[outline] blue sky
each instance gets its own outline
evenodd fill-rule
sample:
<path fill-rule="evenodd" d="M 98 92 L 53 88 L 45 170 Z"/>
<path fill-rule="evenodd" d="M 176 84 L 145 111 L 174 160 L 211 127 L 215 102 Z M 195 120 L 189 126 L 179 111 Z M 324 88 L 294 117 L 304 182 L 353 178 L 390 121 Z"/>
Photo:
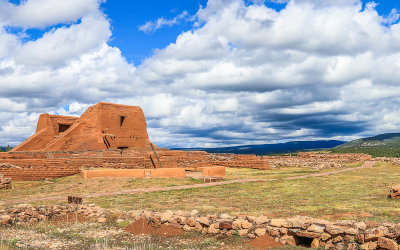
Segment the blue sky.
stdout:
<path fill-rule="evenodd" d="M 120 48 L 124 57 L 129 61 L 137 65 L 141 64 L 143 60 L 151 56 L 154 50 L 164 48 L 169 44 L 175 42 L 178 35 L 185 31 L 193 29 L 193 21 L 182 20 L 173 25 L 164 27 L 152 32 L 146 33 L 140 30 L 139 27 L 149 21 L 155 21 L 160 18 L 171 19 L 186 10 L 190 16 L 194 16 L 200 7 L 206 7 L 208 0 L 170 0 L 166 1 L 160 0 L 134 1 L 114 1 L 104 1 L 100 6 L 101 10 L 107 15 L 110 20 L 112 35 L 107 44 Z M 374 2 L 377 4 L 375 8 L 380 15 L 387 16 L 394 8 L 400 10 L 400 2 L 393 0 L 383 0 Z M 26 29 L 27 36 L 24 41 L 36 40 L 51 29 L 58 28 L 66 24 L 59 24 L 50 26 L 43 28 Z M 278 11 L 284 8 L 288 4 L 266 0 L 265 5 Z M 18 27 L 6 27 L 13 33 L 19 33 L 25 29 Z M 17 5 L 21 4 L 21 0 L 12 0 L 8 1 Z M 366 0 L 362 0 L 363 6 L 372 1 Z M 246 4 L 253 4 L 247 0 Z"/>
<path fill-rule="evenodd" d="M 182 21 L 180 24 L 158 30 L 149 34 L 139 30 L 138 27 L 144 24 L 148 21 L 156 20 L 161 17 L 171 19 L 186 10 L 190 15 L 195 15 L 200 6 L 205 6 L 208 1 L 202 0 L 172 0 L 168 1 L 158 0 L 151 0 L 149 1 L 109 1 L 103 4 L 102 7 L 111 20 L 113 35 L 109 44 L 120 48 L 124 56 L 130 61 L 134 62 L 135 65 L 140 64 L 143 59 L 150 56 L 154 49 L 160 49 L 175 41 L 177 37 L 181 32 L 192 28 L 192 22 Z"/>
<path fill-rule="evenodd" d="M 399 13 L 400 5 L 398 1 L 321 0 L 272 1 L 252 0 L 169 0 L 125 1 L 73 0 L 65 1 L 47 0 L 8 1 L 0 0 L 0 120 L 0 145 L 16 145 L 34 133 L 38 116 L 44 112 L 78 116 L 89 106 L 101 101 L 141 106 L 145 112 L 150 139 L 157 145 L 164 147 L 209 147 L 282 142 L 296 140 L 334 139 L 347 140 L 389 132 L 398 132 L 400 125 L 400 35 Z"/>
<path fill-rule="evenodd" d="M 176 25 L 169 27 L 168 26 L 154 32 L 147 34 L 139 30 L 138 27 L 148 21 L 154 21 L 161 17 L 168 19 L 172 19 L 178 14 L 186 11 L 191 15 L 195 15 L 200 6 L 206 7 L 208 0 L 170 0 L 166 1 L 162 0 L 130 1 L 117 1 L 108 1 L 101 5 L 104 11 L 111 20 L 113 35 L 108 44 L 119 47 L 125 57 L 136 65 L 140 64 L 142 60 L 150 56 L 153 50 L 163 48 L 169 44 L 175 42 L 178 35 L 182 32 L 192 29 L 192 22 L 183 21 Z M 392 0 L 382 0 L 377 2 L 376 10 L 382 15 L 387 15 L 395 8 L 400 10 L 400 1 Z M 285 7 L 287 3 L 276 3 L 269 1 L 264 3 L 269 7 L 279 10 Z M 363 3 L 369 2 L 364 0 Z"/>

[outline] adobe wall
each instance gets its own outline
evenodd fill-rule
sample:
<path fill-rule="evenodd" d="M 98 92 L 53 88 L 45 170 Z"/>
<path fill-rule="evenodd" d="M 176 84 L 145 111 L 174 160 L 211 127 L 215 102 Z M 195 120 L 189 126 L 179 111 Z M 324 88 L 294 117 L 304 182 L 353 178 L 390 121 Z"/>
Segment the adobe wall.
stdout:
<path fill-rule="evenodd" d="M 81 171 L 77 168 L 71 167 L 64 167 L 66 166 L 60 167 L 59 166 L 53 167 L 17 167 L 4 165 L 0 164 L 0 173 L 4 175 L 5 177 L 10 178 L 14 181 L 22 181 L 35 180 L 52 179 L 57 178 L 74 175 L 79 173 Z"/>
<path fill-rule="evenodd" d="M 217 166 L 215 167 L 206 167 L 202 169 L 203 176 L 223 177 L 225 177 L 225 172 L 226 174 L 225 167 L 221 167 Z"/>
<path fill-rule="evenodd" d="M 5 177 L 15 180 L 38 180 L 48 178 L 55 178 L 78 173 L 80 169 L 101 168 L 128 169 L 147 169 L 182 168 L 183 171 L 186 168 L 213 167 L 217 166 L 228 167 L 239 167 L 265 169 L 270 169 L 266 160 L 254 155 L 243 155 L 237 156 L 230 154 L 211 154 L 201 151 L 190 152 L 180 151 L 168 151 L 156 148 L 156 154 L 161 164 L 159 164 L 153 151 L 139 150 L 109 150 L 87 151 L 56 151 L 46 152 L 40 151 L 18 152 L 12 152 L 4 154 L 0 154 L 0 173 L 3 173 Z M 9 164 L 14 166 L 19 169 L 10 169 Z M 37 169 L 37 173 L 35 175 L 35 169 Z M 152 155 L 153 159 L 149 159 Z M 157 163 L 155 167 L 153 163 Z"/>
<path fill-rule="evenodd" d="M 221 166 L 226 167 L 246 167 L 264 169 L 269 169 L 268 161 L 254 155 L 211 154 L 201 151 L 173 151 L 156 147 L 150 142 L 147 132 L 147 126 L 144 114 L 140 107 L 101 102 L 90 107 L 79 117 L 64 116 L 45 114 L 41 114 L 38 120 L 36 133 L 7 153 L 0 155 L 0 173 L 14 180 L 27 179 L 39 179 L 60 177 L 76 173 L 79 169 L 98 168 L 141 169 L 158 169 L 151 173 L 157 174 L 168 175 L 168 171 L 163 168 L 189 168 Z M 182 170 L 177 170 L 180 174 Z"/>
<path fill-rule="evenodd" d="M 43 114 L 40 115 L 37 125 L 36 133 L 19 145 L 11 150 L 12 152 L 25 151 L 80 151 L 113 149 L 124 148 L 143 148 L 148 147 L 150 143 L 147 132 L 147 126 L 143 112 L 140 107 L 100 102 L 90 107 L 83 113 L 81 117 L 73 117 Z"/>
<path fill-rule="evenodd" d="M 125 177 L 140 178 L 144 178 L 145 176 L 145 170 L 143 169 L 122 169 L 118 170 L 114 169 L 103 169 L 99 170 L 87 170 L 81 171 L 81 177 L 85 179 L 89 178 L 104 177 Z"/>
<path fill-rule="evenodd" d="M 185 178 L 186 176 L 185 169 L 179 168 L 161 168 L 159 169 L 151 169 L 150 172 L 150 176 L 153 177 L 159 177 L 164 178 L 168 177 L 179 178 Z"/>

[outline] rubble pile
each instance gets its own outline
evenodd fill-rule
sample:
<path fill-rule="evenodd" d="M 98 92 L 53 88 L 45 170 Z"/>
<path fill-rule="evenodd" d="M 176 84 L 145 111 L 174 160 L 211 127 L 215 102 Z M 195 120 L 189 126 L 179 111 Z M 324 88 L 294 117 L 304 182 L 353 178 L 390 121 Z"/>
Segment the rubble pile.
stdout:
<path fill-rule="evenodd" d="M 12 189 L 11 178 L 5 178 L 1 173 L 0 175 L 0 189 Z"/>
<path fill-rule="evenodd" d="M 45 221 L 52 219 L 56 220 L 59 218 L 63 218 L 68 221 L 68 215 L 72 221 L 73 217 L 69 215 L 73 214 L 81 215 L 88 219 L 93 218 L 97 220 L 105 218 L 105 209 L 98 207 L 93 204 L 85 205 L 58 205 L 50 206 L 42 205 L 34 206 L 30 204 L 19 204 L 9 208 L 5 210 L 0 210 L 0 224 L 5 224 L 16 225 L 33 223 Z"/>

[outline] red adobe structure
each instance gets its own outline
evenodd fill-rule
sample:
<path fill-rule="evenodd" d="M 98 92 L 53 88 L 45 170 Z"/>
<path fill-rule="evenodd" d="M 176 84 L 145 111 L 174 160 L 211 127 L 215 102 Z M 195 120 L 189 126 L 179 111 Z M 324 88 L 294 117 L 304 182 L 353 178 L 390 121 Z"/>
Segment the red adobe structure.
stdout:
<path fill-rule="evenodd" d="M 144 114 L 140 107 L 100 102 L 90 107 L 79 117 L 61 116 L 57 115 L 41 114 L 38 121 L 36 133 L 25 141 L 8 152 L 0 153 L 0 173 L 13 180 L 37 180 L 62 177 L 79 173 L 81 169 L 98 168 L 133 169 L 183 168 L 187 170 L 216 166 L 237 167 L 245 167 L 263 169 L 269 169 L 267 160 L 255 155 L 211 154 L 201 151 L 182 151 L 159 148 L 152 144 L 147 133 L 147 126 Z"/>
<path fill-rule="evenodd" d="M 80 118 L 74 117 L 44 114 L 40 115 L 37 126 L 36 133 L 25 141 L 11 150 L 11 152 L 28 151 L 82 151 L 95 150 L 118 149 L 127 149 L 144 148 L 150 144 L 148 136 L 145 118 L 142 110 L 140 107 L 100 102 L 100 103 L 90 107 L 84 112 Z"/>

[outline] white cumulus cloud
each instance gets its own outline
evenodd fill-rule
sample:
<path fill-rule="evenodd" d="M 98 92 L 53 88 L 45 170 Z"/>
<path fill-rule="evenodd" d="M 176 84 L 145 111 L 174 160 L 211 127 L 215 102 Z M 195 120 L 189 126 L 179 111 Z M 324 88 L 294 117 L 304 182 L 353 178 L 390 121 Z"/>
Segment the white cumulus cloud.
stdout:
<path fill-rule="evenodd" d="M 194 18 L 193 29 L 180 34 L 173 43 L 157 51 L 140 65 L 133 65 L 127 62 L 119 49 L 107 43 L 111 35 L 110 22 L 100 10 L 98 1 L 66 1 L 54 8 L 53 1 L 31 0 L 17 6 L 2 0 L 0 4 L 0 102 L 0 117 L 4 121 L 0 128 L 0 145 L 16 144 L 33 133 L 38 114 L 44 112 L 57 113 L 65 115 L 80 115 L 88 105 L 103 101 L 142 106 L 147 119 L 150 137 L 156 145 L 174 147 L 196 147 L 278 142 L 288 140 L 331 138 L 344 140 L 377 133 L 398 131 L 400 110 L 400 27 L 397 10 L 388 15 L 379 15 L 372 3 L 363 8 L 361 1 L 334 1 L 292 0 L 280 11 L 269 8 L 260 1 L 249 4 L 239 0 L 209 0 L 207 6 L 201 7 Z M 31 27 L 45 27 L 58 24 L 36 40 L 25 42 L 21 34 L 9 33 L 5 27 L 11 25 L 25 29 Z M 183 13 L 172 20 L 162 19 L 145 24 L 141 29 L 147 33 L 176 23 L 189 16 Z M 26 7 L 35 14 L 25 19 L 18 15 Z M 54 15 L 50 8 L 56 12 L 62 7 L 69 11 L 60 16 Z"/>
<path fill-rule="evenodd" d="M 83 16 L 89 13 L 98 12 L 98 9 L 100 0 L 70 0 L 66 1 L 52 0 L 30 0 L 24 1 L 19 5 L 12 4 L 5 0 L 0 0 L 0 21 L 7 25 L 13 26 L 17 26 L 25 28 L 43 28 L 49 25 L 53 25 L 61 23 L 68 23 L 75 22 Z"/>

